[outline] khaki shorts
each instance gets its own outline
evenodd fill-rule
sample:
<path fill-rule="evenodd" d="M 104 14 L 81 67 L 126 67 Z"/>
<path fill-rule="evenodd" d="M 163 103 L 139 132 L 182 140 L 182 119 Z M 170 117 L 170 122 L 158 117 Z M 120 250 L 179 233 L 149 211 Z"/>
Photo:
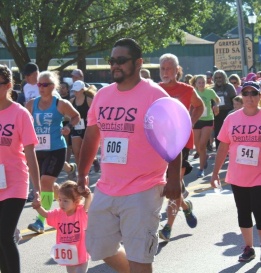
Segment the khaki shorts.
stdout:
<path fill-rule="evenodd" d="M 164 185 L 158 185 L 146 191 L 126 196 L 110 196 L 102 193 L 96 188 L 94 193 L 94 197 L 88 213 L 89 216 L 86 236 L 87 244 L 87 250 L 94 261 L 103 259 L 115 255 L 119 251 L 121 241 L 124 246 L 128 260 L 140 263 L 152 263 L 158 247 L 158 229 L 160 218 L 160 212 L 163 200 L 162 193 Z"/>

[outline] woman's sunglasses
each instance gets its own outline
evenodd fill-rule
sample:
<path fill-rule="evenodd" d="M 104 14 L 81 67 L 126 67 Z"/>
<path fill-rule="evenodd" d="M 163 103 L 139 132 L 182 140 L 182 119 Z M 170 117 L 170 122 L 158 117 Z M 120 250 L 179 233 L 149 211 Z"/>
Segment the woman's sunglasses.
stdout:
<path fill-rule="evenodd" d="M 41 87 L 48 87 L 49 85 L 53 85 L 53 83 L 37 83 L 37 86 L 39 87 L 43 86 Z"/>
<path fill-rule="evenodd" d="M 242 91 L 241 94 L 243 96 L 256 96 L 260 94 L 261 93 L 255 90 L 250 90 L 252 91 Z"/>

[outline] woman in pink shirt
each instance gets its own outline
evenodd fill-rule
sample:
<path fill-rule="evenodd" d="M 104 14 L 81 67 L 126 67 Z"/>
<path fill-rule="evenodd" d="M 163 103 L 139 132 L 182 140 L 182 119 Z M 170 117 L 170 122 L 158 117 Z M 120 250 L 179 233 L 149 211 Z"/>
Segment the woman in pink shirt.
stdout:
<path fill-rule="evenodd" d="M 239 262 L 246 262 L 255 258 L 255 251 L 253 247 L 253 231 L 252 212 L 254 216 L 260 240 L 261 242 L 261 173 L 260 169 L 261 165 L 261 133 L 260 128 L 261 112 L 258 104 L 261 96 L 259 85 L 255 82 L 249 81 L 244 83 L 241 93 L 243 100 L 243 108 L 236 111 L 227 116 L 217 138 L 221 141 L 217 153 L 216 160 L 211 181 L 212 187 L 217 187 L 217 183 L 220 184 L 220 180 L 218 174 L 229 151 L 229 163 L 226 178 L 226 182 L 230 183 L 233 192 L 238 214 L 238 221 L 245 244 L 244 252 L 239 257 Z"/>
<path fill-rule="evenodd" d="M 29 185 L 29 172 L 34 188 L 34 201 L 39 204 L 40 181 L 38 167 L 34 147 L 38 143 L 33 124 L 32 117 L 28 111 L 18 103 L 12 101 L 10 96 L 13 85 L 12 72 L 6 66 L 0 65 L 0 156 L 0 271 L 3 273 L 20 273 L 20 264 L 19 253 L 14 240 L 14 233 L 21 213 L 27 198 Z"/>

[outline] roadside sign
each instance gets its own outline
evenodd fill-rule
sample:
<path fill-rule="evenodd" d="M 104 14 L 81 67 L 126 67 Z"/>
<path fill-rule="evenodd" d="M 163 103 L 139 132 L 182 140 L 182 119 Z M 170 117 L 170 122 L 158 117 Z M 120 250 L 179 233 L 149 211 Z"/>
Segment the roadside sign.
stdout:
<path fill-rule="evenodd" d="M 240 39 L 220 39 L 215 43 L 214 48 L 214 54 L 215 66 L 216 66 L 220 69 L 227 71 L 236 70 L 242 70 L 241 54 L 240 49 Z M 252 41 L 248 38 L 245 39 L 246 44 L 248 68 L 249 70 L 253 65 L 253 46 Z"/>

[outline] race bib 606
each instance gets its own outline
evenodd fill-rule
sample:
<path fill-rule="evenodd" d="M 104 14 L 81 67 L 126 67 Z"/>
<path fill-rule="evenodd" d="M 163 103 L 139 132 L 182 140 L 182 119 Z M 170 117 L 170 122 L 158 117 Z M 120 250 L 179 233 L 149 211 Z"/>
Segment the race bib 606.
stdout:
<path fill-rule="evenodd" d="M 125 164 L 127 163 L 128 143 L 128 139 L 126 138 L 105 138 L 104 140 L 103 151 L 102 155 L 101 162 L 106 163 Z"/>

